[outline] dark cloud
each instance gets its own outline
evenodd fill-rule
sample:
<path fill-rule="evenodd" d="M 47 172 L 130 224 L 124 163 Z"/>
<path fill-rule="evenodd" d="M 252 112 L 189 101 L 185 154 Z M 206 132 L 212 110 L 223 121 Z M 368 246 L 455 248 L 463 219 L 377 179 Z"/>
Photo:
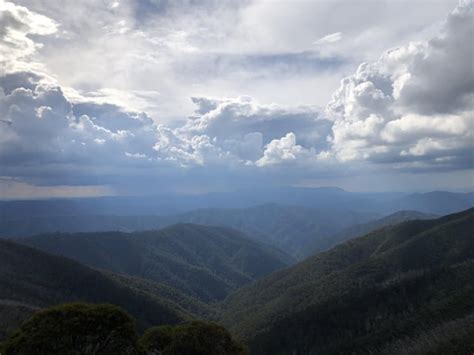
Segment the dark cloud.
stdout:
<path fill-rule="evenodd" d="M 447 19 L 443 32 L 437 37 L 430 41 L 424 53 L 413 58 L 412 67 L 413 78 L 404 86 L 400 94 L 400 103 L 418 113 L 427 115 L 440 114 L 461 113 L 468 109 L 472 109 L 474 102 L 474 47 L 473 43 L 474 31 L 473 3 L 466 2 L 464 5 L 460 5 Z"/>
<path fill-rule="evenodd" d="M 1 84 L 8 88 L 0 99 L 0 114 L 3 122 L 9 122 L 0 129 L 0 162 L 2 166 L 2 174 L 8 176 L 26 176 L 27 172 L 35 176 L 41 175 L 46 178 L 50 175 L 56 175 L 56 179 L 61 179 L 61 175 L 67 177 L 74 176 L 77 170 L 84 170 L 81 174 L 105 172 L 112 167 L 128 166 L 132 169 L 139 164 L 138 160 L 147 160 L 154 152 L 152 148 L 156 138 L 156 130 L 154 124 L 148 117 L 138 114 L 129 114 L 112 105 L 81 104 L 77 107 L 66 98 L 60 88 L 44 83 L 39 76 L 23 73 L 2 77 Z"/>
<path fill-rule="evenodd" d="M 18 88 L 24 88 L 29 90 L 33 90 L 36 86 L 37 82 L 39 81 L 41 77 L 35 73 L 29 72 L 14 72 L 16 73 L 11 73 L 0 77 L 0 87 L 2 87 L 5 94 L 10 95 L 12 91 Z"/>

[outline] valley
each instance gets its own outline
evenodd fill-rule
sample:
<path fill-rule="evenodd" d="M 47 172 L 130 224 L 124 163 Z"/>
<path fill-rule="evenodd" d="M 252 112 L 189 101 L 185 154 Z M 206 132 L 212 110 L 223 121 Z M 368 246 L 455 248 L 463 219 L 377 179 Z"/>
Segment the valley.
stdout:
<path fill-rule="evenodd" d="M 474 263 L 474 208 L 464 211 L 441 217 L 415 211 L 402 211 L 362 224 L 355 223 L 331 235 L 331 243 L 322 244 L 317 238 L 307 238 L 321 249 L 302 261 L 278 248 L 278 241 L 252 237 L 236 229 L 239 221 L 248 221 L 239 225 L 248 231 L 251 212 L 244 216 L 241 211 L 190 212 L 193 222 L 207 222 L 218 221 L 227 216 L 234 228 L 187 223 L 176 224 L 152 231 L 71 233 L 58 232 L 0 241 L 0 337 L 5 339 L 24 321 L 40 310 L 57 304 L 74 302 L 111 303 L 121 307 L 136 319 L 137 329 L 143 331 L 151 326 L 172 325 L 198 319 L 216 322 L 223 325 L 254 354 L 364 353 L 369 352 L 395 353 L 402 346 L 415 350 L 423 346 L 440 354 L 445 347 L 455 343 L 461 353 L 473 345 L 470 340 L 474 330 L 470 325 L 474 309 Z M 275 226 L 285 222 L 275 217 L 283 208 L 268 205 L 265 209 Z M 295 213 L 294 220 L 306 218 L 310 226 L 315 216 Z M 254 216 L 261 216 L 263 207 L 256 207 Z M 440 332 L 447 332 L 441 340 L 435 336 Z M 275 239 L 282 234 L 272 233 Z"/>

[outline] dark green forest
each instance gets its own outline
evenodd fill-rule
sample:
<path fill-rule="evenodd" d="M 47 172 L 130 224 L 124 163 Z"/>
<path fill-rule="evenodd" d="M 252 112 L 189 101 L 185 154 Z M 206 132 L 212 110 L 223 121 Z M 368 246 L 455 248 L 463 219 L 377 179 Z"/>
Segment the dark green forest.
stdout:
<path fill-rule="evenodd" d="M 46 353 L 68 353 L 63 349 L 74 348 L 77 354 L 109 354 L 117 343 L 130 354 L 244 354 L 248 352 L 255 354 L 471 354 L 474 348 L 474 209 L 434 219 L 413 220 L 387 226 L 342 243 L 290 267 L 291 257 L 276 249 L 250 240 L 234 230 L 185 224 L 167 228 L 160 231 L 129 234 L 125 233 L 55 234 L 36 236 L 22 240 L 23 244 L 0 240 L 0 337 L 5 354 L 28 354 L 32 346 Z M 123 334 L 103 348 L 103 338 Z M 99 327 L 97 332 L 83 326 L 82 322 Z M 85 304 L 55 305 L 72 302 L 89 302 Z M 111 306 L 93 306 L 106 303 Z"/>
<path fill-rule="evenodd" d="M 289 265 L 293 260 L 289 255 L 275 248 L 252 241 L 239 231 L 227 228 L 185 224 L 179 224 L 156 231 L 128 233 L 113 232 L 78 234 L 55 234 L 41 235 L 24 239 L 20 242 L 47 252 L 68 257 L 95 268 L 132 276 L 168 285 L 192 297 L 204 302 L 215 302 L 223 299 L 232 291 L 272 272 Z"/>
<path fill-rule="evenodd" d="M 319 254 L 291 268 L 277 272 L 262 280 L 233 294 L 224 302 L 221 321 L 248 343 L 252 351 L 259 354 L 368 353 L 392 353 L 402 341 L 414 347 L 426 346 L 421 353 L 443 353 L 443 346 L 459 346 L 459 353 L 467 353 L 473 346 L 473 328 L 464 326 L 471 320 L 474 309 L 474 210 L 467 211 L 434 220 L 412 221 L 385 228 L 342 244 L 327 252 Z M 451 331 L 441 338 L 435 336 L 446 325 Z"/>

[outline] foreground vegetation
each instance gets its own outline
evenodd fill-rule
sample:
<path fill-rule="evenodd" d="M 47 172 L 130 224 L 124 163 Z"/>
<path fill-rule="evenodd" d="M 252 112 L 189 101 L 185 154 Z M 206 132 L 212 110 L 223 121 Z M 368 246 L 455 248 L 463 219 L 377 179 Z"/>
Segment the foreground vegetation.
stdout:
<path fill-rule="evenodd" d="M 127 312 L 116 306 L 105 304 L 91 304 L 77 303 L 57 306 L 38 312 L 26 322 L 10 337 L 0 347 L 0 353 L 7 355 L 72 355 L 76 354 L 87 355 L 142 355 L 151 354 L 174 355 L 235 355 L 246 354 L 244 347 L 232 339 L 229 333 L 222 327 L 214 323 L 195 321 L 174 326 L 163 326 L 150 328 L 140 339 L 135 329 L 135 321 Z"/>

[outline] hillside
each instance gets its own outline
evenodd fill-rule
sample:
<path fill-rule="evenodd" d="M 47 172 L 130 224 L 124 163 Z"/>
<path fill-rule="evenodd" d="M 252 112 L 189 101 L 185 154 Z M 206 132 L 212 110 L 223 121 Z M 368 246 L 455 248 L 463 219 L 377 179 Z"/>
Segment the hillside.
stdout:
<path fill-rule="evenodd" d="M 22 218 L 4 219 L 0 224 L 0 232 L 3 237 L 14 238 L 32 236 L 38 234 L 55 233 L 59 232 L 66 233 L 82 233 L 112 231 L 128 232 L 158 229 L 163 227 L 171 223 L 167 217 L 163 217 L 150 215 L 138 216 L 93 215 L 59 215 L 55 216 L 33 216 Z"/>
<path fill-rule="evenodd" d="M 186 309 L 179 300 L 179 291 L 174 291 L 175 297 L 169 297 L 169 292 L 161 292 L 159 284 L 153 287 L 159 292 L 151 292 L 151 287 L 140 286 L 140 280 L 136 280 L 135 284 L 120 276 L 112 277 L 71 260 L 43 252 L 30 247 L 6 241 L 0 239 L 0 337 L 10 331 L 24 319 L 40 308 L 66 302 L 86 301 L 96 303 L 113 303 L 124 308 L 137 318 L 141 327 L 160 324 L 174 324 L 186 319 L 193 317 L 193 312 Z M 195 313 L 206 312 L 194 305 L 199 311 Z M 176 304 L 172 299 L 177 299 Z"/>
<path fill-rule="evenodd" d="M 321 245 L 332 245 L 329 237 L 342 229 L 371 219 L 376 215 L 369 213 L 363 213 L 344 208 L 334 208 L 318 209 L 295 206 L 286 206 L 274 204 L 266 204 L 242 209 L 206 209 L 193 211 L 176 216 L 177 220 L 193 223 L 231 227 L 242 231 L 258 241 L 275 246 L 285 251 L 297 259 L 302 259 L 308 256 Z"/>
<path fill-rule="evenodd" d="M 185 224 L 178 224 L 158 231 L 127 233 L 114 232 L 79 234 L 53 234 L 37 236 L 21 240 L 24 243 L 54 254 L 65 256 L 96 268 L 137 277 L 165 284 L 184 292 L 189 296 L 205 302 L 213 302 L 223 299 L 232 291 L 291 263 L 291 257 L 276 249 L 250 240 L 240 232 L 232 229 Z"/>
<path fill-rule="evenodd" d="M 464 193 L 456 193 L 444 191 L 434 191 L 426 193 L 420 193 L 410 194 L 402 197 L 396 198 L 386 204 L 385 208 L 392 210 L 390 211 L 405 210 L 416 210 L 424 213 L 442 215 L 453 213 L 468 209 L 474 206 L 474 192 Z"/>
<path fill-rule="evenodd" d="M 130 198 L 122 197 L 90 199 L 33 201 L 0 201 L 0 236 L 7 238 L 25 237 L 48 233 L 83 233 L 113 231 L 128 232 L 155 230 L 179 223 L 189 223 L 220 226 L 237 229 L 246 234 L 251 239 L 271 245 L 283 250 L 299 260 L 334 246 L 337 242 L 373 230 L 379 226 L 385 225 L 388 221 L 372 226 L 362 227 L 359 232 L 346 229 L 367 223 L 384 215 L 395 214 L 394 222 L 403 221 L 395 212 L 412 210 L 431 215 L 441 215 L 457 212 L 474 206 L 474 193 L 455 193 L 439 191 L 413 194 L 387 193 L 353 193 L 338 189 L 328 189 L 292 188 L 276 191 L 268 191 L 261 196 L 268 202 L 242 207 L 239 198 L 248 199 L 248 203 L 254 201 L 250 192 L 234 195 L 216 194 L 211 196 L 172 198 Z M 187 212 L 176 213 L 177 208 L 162 209 L 168 200 L 186 206 Z M 348 235 L 336 236 L 340 233 Z M 197 208 L 203 205 L 207 208 Z"/>
<path fill-rule="evenodd" d="M 155 230 L 178 223 L 190 223 L 206 225 L 212 225 L 237 229 L 241 231 L 254 240 L 268 244 L 284 250 L 295 258 L 300 259 L 310 255 L 312 250 L 321 250 L 333 245 L 329 237 L 347 227 L 369 221 L 379 215 L 372 213 L 358 212 L 344 208 L 331 208 L 317 209 L 294 206 L 288 206 L 273 204 L 266 204 L 245 208 L 215 208 L 201 209 L 176 215 L 160 216 L 127 216 L 93 215 L 42 216 L 19 219 L 7 219 L 0 223 L 0 233 L 9 238 L 30 236 L 38 234 L 64 232 L 73 233 L 77 232 L 86 233 L 91 232 L 114 231 L 128 232 L 150 230 Z"/>
<path fill-rule="evenodd" d="M 346 228 L 327 239 L 330 244 L 327 244 L 327 248 L 322 242 L 315 251 L 315 253 L 329 248 L 341 242 L 355 238 L 360 237 L 378 229 L 389 226 L 398 224 L 407 221 L 419 219 L 432 219 L 437 217 L 436 215 L 423 213 L 418 211 L 406 210 L 402 210 L 389 215 L 366 223 L 358 224 Z"/>
<path fill-rule="evenodd" d="M 474 331 L 471 323 L 474 307 L 474 208 L 460 213 L 433 220 L 416 220 L 381 229 L 359 238 L 348 241 L 288 269 L 277 272 L 229 296 L 223 306 L 222 323 L 248 342 L 254 352 L 259 354 L 358 353 L 392 353 L 401 346 L 416 348 L 424 346 L 439 352 L 445 346 L 460 346 L 458 354 L 471 348 Z"/>
<path fill-rule="evenodd" d="M 358 211 L 389 214 L 401 210 L 417 210 L 425 213 L 442 214 L 454 213 L 474 206 L 474 192 L 458 193 L 443 191 L 435 191 L 423 193 L 410 193 L 388 192 L 375 193 L 353 192 L 333 187 L 321 187 L 315 188 L 301 187 L 263 188 L 259 188 L 195 195 L 162 194 L 143 196 L 112 196 L 108 197 L 68 199 L 22 200 L 0 201 L 0 221 L 19 220 L 40 217 L 105 215 L 110 216 L 157 216 L 177 215 L 190 211 L 209 208 L 218 209 L 227 209 L 232 208 L 243 209 L 268 203 L 286 206 L 301 206 L 317 209 L 338 209 L 342 206 Z"/>

